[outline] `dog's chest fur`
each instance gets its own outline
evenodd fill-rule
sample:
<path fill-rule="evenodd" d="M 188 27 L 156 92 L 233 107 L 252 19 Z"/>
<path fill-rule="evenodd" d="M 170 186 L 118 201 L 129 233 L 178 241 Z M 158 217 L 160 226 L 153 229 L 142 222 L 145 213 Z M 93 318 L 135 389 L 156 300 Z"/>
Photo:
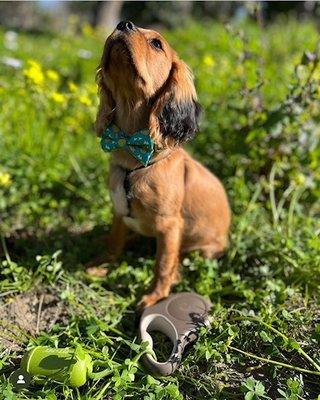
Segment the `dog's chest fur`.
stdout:
<path fill-rule="evenodd" d="M 131 229 L 139 233 L 142 233 L 140 223 L 138 219 L 132 217 L 131 212 L 130 202 L 132 195 L 130 192 L 130 184 L 127 171 L 120 167 L 116 166 L 111 168 L 110 175 L 110 194 L 114 209 L 116 214 L 122 216 L 125 224 Z"/>
<path fill-rule="evenodd" d="M 124 216 L 129 216 L 129 205 L 126 193 L 125 187 L 126 171 L 119 167 L 113 167 L 110 172 L 110 194 L 114 209 L 117 215 Z"/>

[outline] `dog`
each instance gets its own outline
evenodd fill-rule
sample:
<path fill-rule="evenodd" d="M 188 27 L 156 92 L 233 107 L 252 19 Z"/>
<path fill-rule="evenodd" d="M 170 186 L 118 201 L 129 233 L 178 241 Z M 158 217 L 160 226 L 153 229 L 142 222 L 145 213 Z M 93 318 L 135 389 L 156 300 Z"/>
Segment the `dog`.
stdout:
<path fill-rule="evenodd" d="M 169 295 L 171 287 L 179 280 L 179 260 L 182 253 L 198 250 L 205 258 L 216 258 L 221 256 L 227 248 L 230 222 L 230 209 L 225 191 L 219 180 L 203 166 L 192 158 L 181 146 L 185 143 L 193 139 L 198 130 L 200 110 L 191 70 L 178 56 L 163 37 L 155 31 L 138 27 L 130 21 L 121 21 L 106 41 L 97 73 L 97 80 L 99 88 L 99 104 L 95 126 L 97 135 L 102 137 L 108 128 L 115 137 L 105 139 L 121 142 L 124 146 L 110 149 L 109 187 L 114 210 L 112 228 L 107 240 L 109 259 L 115 260 L 123 251 L 129 229 L 142 235 L 155 237 L 157 246 L 153 285 L 142 298 L 139 304 L 140 309 L 150 306 Z M 142 130 L 146 141 L 154 146 L 153 152 L 149 152 L 147 161 L 137 158 L 131 151 L 130 139 L 138 132 L 141 137 Z"/>

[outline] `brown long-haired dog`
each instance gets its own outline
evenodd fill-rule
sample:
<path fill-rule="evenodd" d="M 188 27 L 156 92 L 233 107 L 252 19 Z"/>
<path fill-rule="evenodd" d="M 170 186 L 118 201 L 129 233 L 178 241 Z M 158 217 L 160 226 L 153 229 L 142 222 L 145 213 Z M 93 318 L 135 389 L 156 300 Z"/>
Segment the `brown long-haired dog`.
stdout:
<path fill-rule="evenodd" d="M 120 149 L 111 152 L 111 160 L 109 184 L 114 210 L 114 218 L 112 228 L 107 243 L 109 253 L 115 257 L 122 253 L 125 244 L 128 228 L 143 235 L 155 237 L 157 242 L 154 282 L 148 294 L 144 295 L 140 303 L 141 308 L 149 306 L 168 295 L 171 287 L 179 278 L 179 258 L 182 253 L 198 249 L 205 257 L 219 257 L 227 246 L 230 221 L 230 213 L 226 194 L 219 180 L 199 163 L 192 159 L 180 146 L 194 137 L 198 129 L 199 108 L 191 71 L 160 34 L 152 30 L 139 28 L 129 21 L 121 21 L 106 41 L 98 72 L 98 82 L 100 90 L 100 103 L 96 121 L 96 132 L 100 136 L 111 121 L 126 134 L 131 135 L 140 129 L 148 128 L 150 137 L 154 140 L 156 150 L 149 165 L 145 167 L 127 151 Z"/>

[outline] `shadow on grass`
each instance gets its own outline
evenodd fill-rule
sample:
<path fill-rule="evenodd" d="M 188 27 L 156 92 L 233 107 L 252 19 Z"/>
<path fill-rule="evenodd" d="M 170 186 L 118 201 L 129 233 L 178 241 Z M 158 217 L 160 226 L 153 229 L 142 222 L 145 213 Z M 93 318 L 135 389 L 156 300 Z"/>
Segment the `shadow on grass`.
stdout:
<path fill-rule="evenodd" d="M 84 270 L 86 263 L 104 253 L 107 249 L 104 243 L 104 238 L 108 231 L 105 225 L 96 225 L 93 229 L 85 231 L 71 232 L 67 229 L 63 228 L 35 235 L 31 235 L 23 231 L 17 233 L 13 236 L 7 239 L 7 245 L 10 255 L 13 260 L 22 264 L 33 265 L 37 255 L 52 254 L 58 250 L 62 251 L 63 268 L 68 271 Z M 132 258 L 147 257 L 154 257 L 155 251 L 152 239 L 146 241 L 146 238 L 138 237 L 133 241 L 129 241 L 122 256 L 118 259 L 120 263 L 122 260 L 133 261 Z"/>
<path fill-rule="evenodd" d="M 65 228 L 54 230 L 47 233 L 43 232 L 41 234 L 33 235 L 27 234 L 26 231 L 21 231 L 6 239 L 6 243 L 11 259 L 18 264 L 35 272 L 39 269 L 39 264 L 35 257 L 38 255 L 52 255 L 57 251 L 61 249 L 62 253 L 59 257 L 63 264 L 62 269 L 70 274 L 77 273 L 77 279 L 87 283 L 96 282 L 104 288 L 123 298 L 131 297 L 132 291 L 130 284 L 134 282 L 135 290 L 135 296 L 138 302 L 141 297 L 148 287 L 136 278 L 133 271 L 141 268 L 145 261 L 152 264 L 155 253 L 155 241 L 138 236 L 134 241 L 129 241 L 122 255 L 116 263 L 108 265 L 108 273 L 106 277 L 100 278 L 91 277 L 85 273 L 87 263 L 107 250 L 103 240 L 108 231 L 108 226 L 104 225 L 97 225 L 91 230 L 75 232 L 71 232 Z M 129 307 L 134 317 L 131 319 L 124 318 L 125 331 L 134 332 L 133 336 L 135 336 L 139 316 L 135 314 L 135 303 Z M 122 263 L 130 265 L 130 272 L 125 271 L 125 267 L 120 267 Z M 115 270 L 120 271 L 118 274 L 111 273 Z M 152 265 L 149 273 L 152 274 Z"/>

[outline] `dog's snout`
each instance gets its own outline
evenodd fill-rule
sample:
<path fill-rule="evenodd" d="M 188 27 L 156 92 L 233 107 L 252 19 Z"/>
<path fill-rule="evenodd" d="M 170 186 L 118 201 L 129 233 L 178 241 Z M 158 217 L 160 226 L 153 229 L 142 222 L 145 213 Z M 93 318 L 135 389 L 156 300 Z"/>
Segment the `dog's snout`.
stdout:
<path fill-rule="evenodd" d="M 122 31 L 122 32 L 126 32 L 135 31 L 136 29 L 135 25 L 130 21 L 122 21 L 117 25 L 116 29 Z"/>

